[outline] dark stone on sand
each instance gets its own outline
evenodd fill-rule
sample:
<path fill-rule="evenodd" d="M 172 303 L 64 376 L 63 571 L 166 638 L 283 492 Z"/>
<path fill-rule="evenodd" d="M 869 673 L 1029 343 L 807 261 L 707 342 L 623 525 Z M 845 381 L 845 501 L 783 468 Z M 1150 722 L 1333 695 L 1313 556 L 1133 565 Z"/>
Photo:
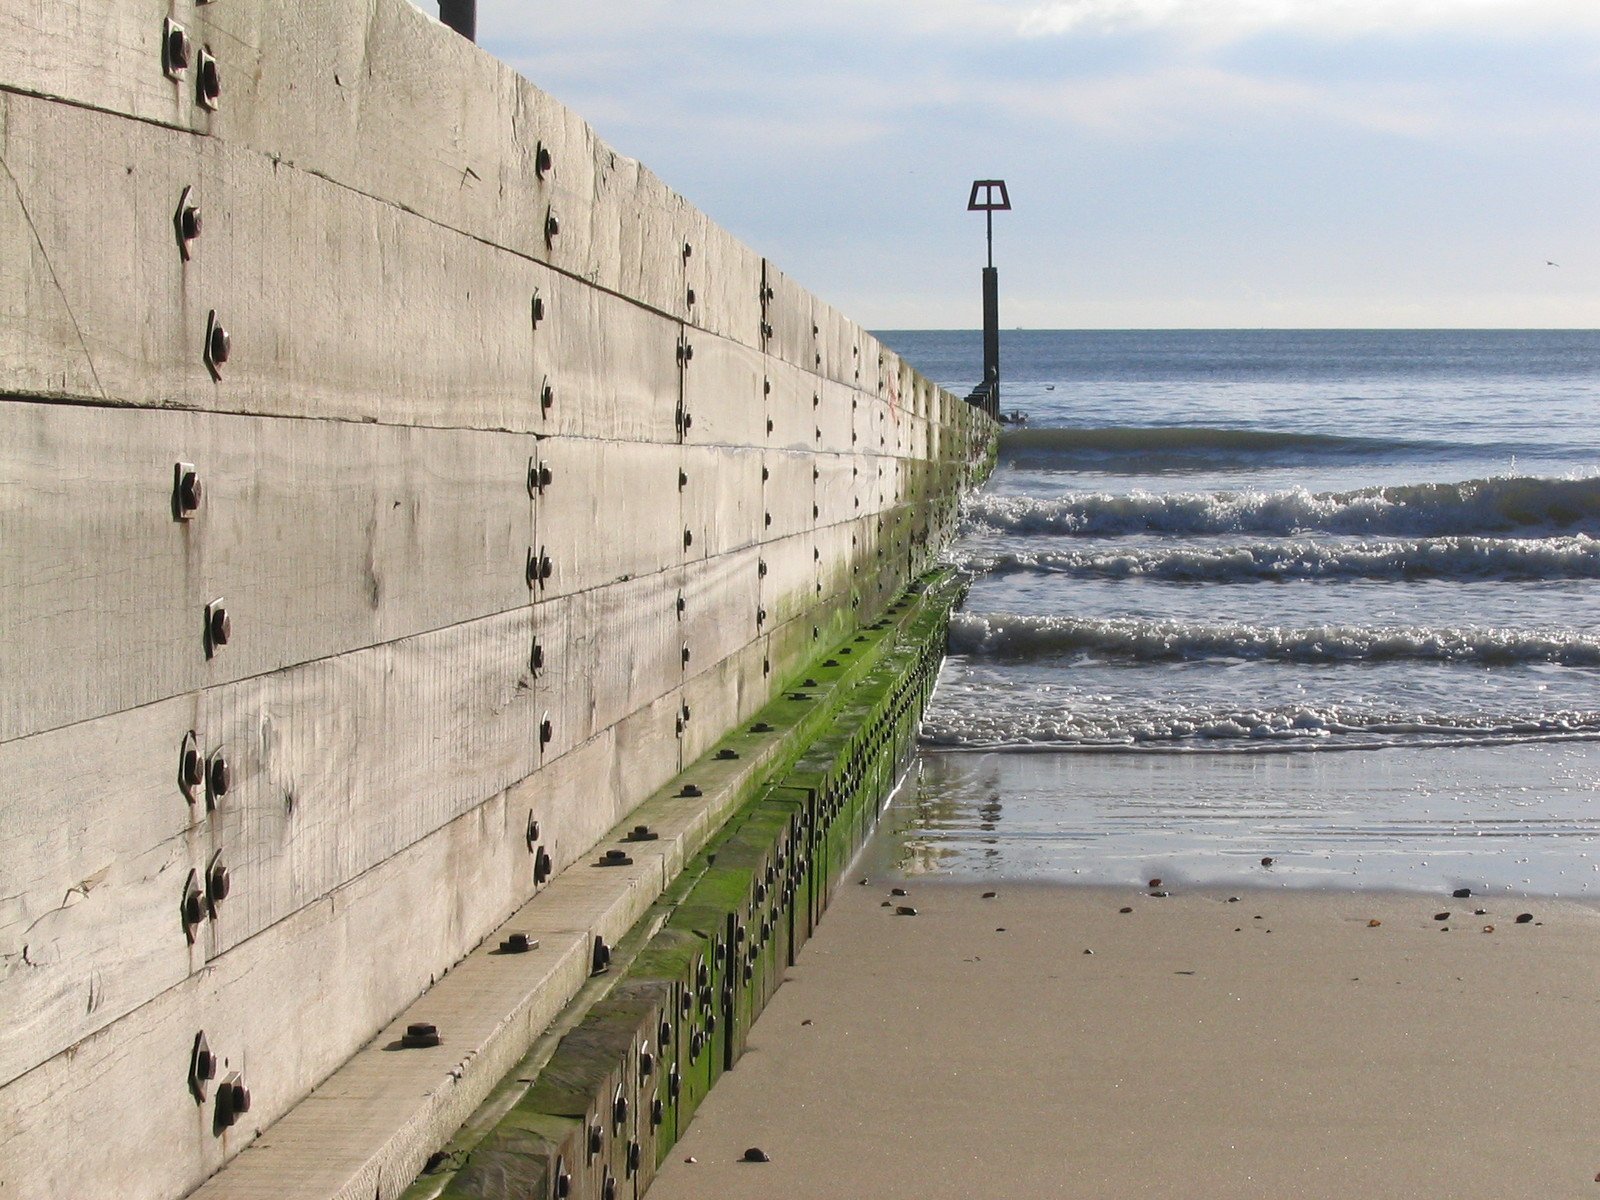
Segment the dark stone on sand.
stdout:
<path fill-rule="evenodd" d="M 891 889 L 891 896 L 898 897 L 904 897 L 908 894 L 906 889 L 902 887 L 895 887 Z"/>
<path fill-rule="evenodd" d="M 1227 898 L 1227 903 L 1235 903 L 1240 902 L 1240 897 L 1236 896 L 1231 896 Z"/>
<path fill-rule="evenodd" d="M 918 915 L 918 911 L 915 907 L 907 905 L 903 905 L 896 908 L 897 914 L 903 916 L 914 916 Z"/>
<path fill-rule="evenodd" d="M 1487 915 L 1487 910 L 1481 909 L 1474 909 L 1474 915 L 1482 916 L 1483 915 Z"/>
<path fill-rule="evenodd" d="M 1515 917 L 1515 922 L 1519 924 L 1526 924 L 1533 922 L 1533 914 L 1529 913 L 1521 913 Z"/>
<path fill-rule="evenodd" d="M 1091 949 L 1087 948 L 1083 950 L 1083 954 L 1086 955 L 1092 956 L 1095 952 Z"/>
<path fill-rule="evenodd" d="M 1463 887 L 1454 890 L 1452 894 L 1453 898 L 1468 898 L 1473 894 L 1470 888 Z"/>
<path fill-rule="evenodd" d="M 1133 912 L 1133 908 L 1128 906 L 1121 907 L 1119 912 L 1123 914 L 1128 914 Z"/>
<path fill-rule="evenodd" d="M 1153 888 L 1157 888 L 1161 886 L 1163 880 L 1159 877 L 1149 879 L 1148 887 Z"/>
<path fill-rule="evenodd" d="M 862 877 L 858 882 L 860 886 L 867 886 L 869 882 L 868 878 Z"/>
<path fill-rule="evenodd" d="M 801 1026 L 809 1026 L 813 1025 L 813 1021 L 810 1019 L 806 1019 L 801 1022 Z"/>
<path fill-rule="evenodd" d="M 770 1156 L 762 1149 L 758 1147 L 749 1147 L 744 1153 L 741 1161 L 749 1163 L 767 1163 L 771 1161 Z"/>
<path fill-rule="evenodd" d="M 1274 863 L 1274 858 L 1270 856 L 1264 856 L 1260 861 L 1261 866 L 1266 867 L 1271 867 Z"/>
<path fill-rule="evenodd" d="M 1451 915 L 1449 911 L 1436 913 L 1433 918 L 1436 921 L 1444 921 L 1449 919 Z"/>
<path fill-rule="evenodd" d="M 881 901 L 881 907 L 887 908 L 892 907 L 892 902 L 888 900 Z"/>
<path fill-rule="evenodd" d="M 996 932 L 1006 932 L 1006 927 L 996 927 Z"/>
<path fill-rule="evenodd" d="M 982 899 L 992 899 L 997 897 L 997 893 L 993 891 L 982 893 Z"/>
<path fill-rule="evenodd" d="M 1169 892 L 1162 890 L 1153 890 L 1148 893 L 1150 896 L 1158 898 L 1165 898 L 1169 896 Z"/>

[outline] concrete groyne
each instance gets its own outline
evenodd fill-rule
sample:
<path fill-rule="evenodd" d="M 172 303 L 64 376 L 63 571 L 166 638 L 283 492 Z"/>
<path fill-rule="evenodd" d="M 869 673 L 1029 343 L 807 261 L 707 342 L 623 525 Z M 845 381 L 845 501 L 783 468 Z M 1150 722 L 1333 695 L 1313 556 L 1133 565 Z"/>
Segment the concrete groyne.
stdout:
<path fill-rule="evenodd" d="M 958 497 L 993 453 L 991 424 L 595 137 L 579 117 L 402 0 L 25 1 L 0 12 L 0 835 L 0 1193 L 17 1197 L 186 1195 L 209 1179 L 217 1194 L 394 1196 L 589 979 L 596 939 L 616 946 L 775 761 L 769 748 L 724 765 L 725 783 L 671 809 L 653 853 L 616 872 L 591 872 L 591 851 L 796 680 L 809 661 L 881 618 L 948 537 Z M 543 932 L 538 970 L 508 983 L 468 956 L 510 918 Z M 448 1062 L 383 1049 L 455 980 Z M 325 1138 L 317 1153 L 270 1159 L 296 1121 Z"/>

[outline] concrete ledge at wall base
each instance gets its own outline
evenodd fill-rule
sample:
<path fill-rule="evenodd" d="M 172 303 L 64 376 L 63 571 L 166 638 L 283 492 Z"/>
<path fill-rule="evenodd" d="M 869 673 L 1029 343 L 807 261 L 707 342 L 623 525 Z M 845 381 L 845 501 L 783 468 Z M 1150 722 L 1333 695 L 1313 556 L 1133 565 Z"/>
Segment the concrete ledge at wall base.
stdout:
<path fill-rule="evenodd" d="M 884 651 L 841 697 L 843 703 L 793 764 L 735 812 L 630 936 L 630 952 L 610 990 L 587 990 L 497 1092 L 495 1101 L 430 1158 L 429 1170 L 405 1193 L 404 1200 L 605 1200 L 642 1195 L 712 1085 L 739 1060 L 752 1027 L 815 927 L 824 906 L 869 835 L 914 746 L 916 729 L 943 655 L 945 625 L 957 589 L 947 581 L 932 598 L 860 646 L 876 641 Z"/>
<path fill-rule="evenodd" d="M 591 978 L 606 967 L 613 949 L 641 922 L 727 820 L 819 743 L 840 711 L 852 703 L 915 628 L 924 644 L 931 628 L 942 629 L 953 597 L 949 575 L 942 573 L 913 585 L 871 629 L 818 656 L 810 673 L 634 811 L 587 859 L 575 863 L 446 975 L 334 1075 L 192 1195 L 203 1200 L 388 1200 L 401 1194 Z"/>

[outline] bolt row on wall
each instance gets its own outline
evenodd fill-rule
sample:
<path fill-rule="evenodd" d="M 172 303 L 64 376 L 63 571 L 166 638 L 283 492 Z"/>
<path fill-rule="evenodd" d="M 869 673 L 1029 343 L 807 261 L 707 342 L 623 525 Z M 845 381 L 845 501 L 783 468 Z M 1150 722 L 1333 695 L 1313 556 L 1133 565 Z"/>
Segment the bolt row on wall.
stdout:
<path fill-rule="evenodd" d="M 873 619 L 937 553 L 993 436 L 987 422 L 597 139 L 580 119 L 401 0 L 23 0 L 0 14 L 0 508 L 0 869 L 0 1151 L 0 1182 L 10 1195 L 182 1196 L 229 1159 L 649 793 L 774 695 L 813 651 Z M 79 1121 L 109 1131 L 88 1145 L 61 1139 Z"/>

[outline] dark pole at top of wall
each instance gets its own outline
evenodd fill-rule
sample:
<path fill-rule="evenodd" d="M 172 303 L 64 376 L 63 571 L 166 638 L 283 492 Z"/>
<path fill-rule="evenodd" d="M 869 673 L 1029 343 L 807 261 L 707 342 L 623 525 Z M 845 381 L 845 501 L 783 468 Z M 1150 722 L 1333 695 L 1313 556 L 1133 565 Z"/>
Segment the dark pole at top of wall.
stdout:
<path fill-rule="evenodd" d="M 990 416 L 999 419 L 1000 372 L 998 301 L 998 276 L 993 261 L 993 211 L 1010 211 L 1011 205 L 1004 180 L 976 180 L 972 185 L 968 207 L 969 211 L 985 211 L 986 220 L 987 260 L 982 279 L 984 369 L 983 380 L 968 399 L 977 401 Z"/>
<path fill-rule="evenodd" d="M 470 40 L 476 41 L 476 16 L 477 0 L 439 0 L 440 21 Z"/>

